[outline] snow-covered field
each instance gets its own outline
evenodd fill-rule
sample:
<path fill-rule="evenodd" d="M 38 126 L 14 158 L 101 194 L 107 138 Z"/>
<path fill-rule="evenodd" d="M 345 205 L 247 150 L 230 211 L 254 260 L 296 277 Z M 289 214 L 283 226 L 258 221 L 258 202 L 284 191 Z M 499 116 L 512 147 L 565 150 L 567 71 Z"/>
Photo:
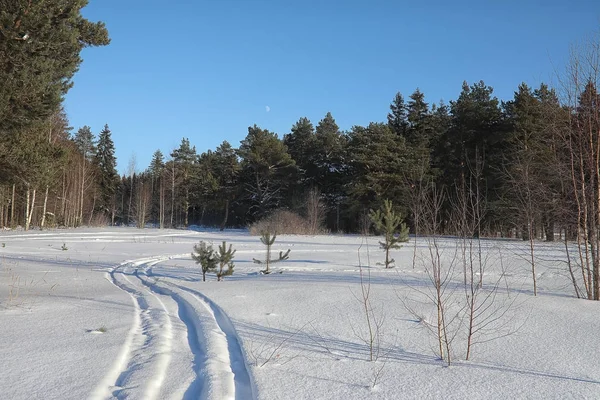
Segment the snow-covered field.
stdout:
<path fill-rule="evenodd" d="M 87 229 L 2 233 L 0 240 L 0 399 L 14 399 L 346 399 L 600 399 L 600 303 L 576 299 L 565 268 L 562 244 L 538 244 L 538 297 L 533 297 L 526 243 L 515 241 L 482 241 L 485 270 L 479 330 L 470 360 L 465 362 L 464 319 L 454 319 L 454 363 L 447 368 L 436 352 L 436 340 L 430 329 L 437 316 L 434 304 L 427 300 L 432 291 L 428 272 L 428 242 L 412 240 L 393 254 L 397 267 L 387 270 L 378 265 L 385 257 L 377 247 L 377 238 L 353 236 L 279 236 L 273 250 L 291 249 L 290 259 L 275 265 L 273 274 L 263 276 L 251 259 L 264 257 L 264 245 L 244 231 L 206 232 L 173 230 Z M 218 283 L 213 273 L 202 283 L 200 270 L 190 257 L 192 246 L 202 240 L 219 244 L 225 239 L 237 249 L 234 275 Z M 458 301 L 464 296 L 462 264 L 457 264 L 447 289 L 449 315 L 462 315 Z M 369 336 L 361 289 L 370 288 L 372 327 L 377 333 L 374 348 L 376 361 L 370 361 Z M 454 258 L 457 240 L 444 239 L 439 242 L 447 266 Z M 358 262 L 364 266 L 363 286 Z"/>

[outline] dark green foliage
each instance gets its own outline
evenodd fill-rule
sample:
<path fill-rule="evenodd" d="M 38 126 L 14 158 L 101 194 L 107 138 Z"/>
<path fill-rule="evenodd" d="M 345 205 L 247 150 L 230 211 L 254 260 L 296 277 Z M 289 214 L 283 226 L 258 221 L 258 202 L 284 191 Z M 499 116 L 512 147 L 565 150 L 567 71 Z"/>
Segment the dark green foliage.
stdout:
<path fill-rule="evenodd" d="M 218 256 L 214 251 L 212 245 L 208 245 L 202 240 L 198 245 L 194 245 L 194 251 L 191 255 L 192 259 L 194 259 L 197 264 L 200 264 L 202 272 L 203 281 L 206 281 L 206 273 L 211 272 L 216 272 L 218 263 L 219 263 Z"/>
<path fill-rule="evenodd" d="M 440 178 L 443 185 L 447 187 L 465 188 L 470 181 L 477 179 L 483 200 L 482 209 L 483 225 L 486 230 L 494 229 L 501 220 L 498 214 L 502 181 L 501 174 L 504 153 L 506 149 L 506 140 L 507 124 L 498 99 L 492 96 L 493 90 L 482 81 L 470 86 L 464 81 L 462 91 L 457 101 L 451 102 L 451 123 L 449 128 L 441 139 L 436 150 L 436 159 L 439 163 L 438 168 L 444 173 Z M 450 200 L 445 206 L 445 211 L 448 219 L 456 219 L 451 217 L 452 209 Z M 451 230 L 455 228 L 447 225 L 446 229 Z"/>
<path fill-rule="evenodd" d="M 314 128 L 309 119 L 303 117 L 293 126 L 290 133 L 284 136 L 283 142 L 287 148 L 290 155 L 299 169 L 299 181 L 302 185 L 307 186 L 314 184 L 315 175 L 314 166 L 315 134 Z"/>
<path fill-rule="evenodd" d="M 79 151 L 86 161 L 91 161 L 93 156 L 96 152 L 96 147 L 94 135 L 90 127 L 88 126 L 84 126 L 79 128 L 75 135 L 73 140 Z"/>
<path fill-rule="evenodd" d="M 156 180 L 160 177 L 163 171 L 165 166 L 163 153 L 159 150 L 156 150 L 153 154 L 148 171 L 151 177 Z"/>
<path fill-rule="evenodd" d="M 408 112 L 406 104 L 404 98 L 399 91 L 395 96 L 394 100 L 390 106 L 390 112 L 387 117 L 388 125 L 392 131 L 394 133 L 399 136 L 406 136 L 406 131 L 409 125 L 408 118 Z"/>
<path fill-rule="evenodd" d="M 190 190 L 193 182 L 198 176 L 198 158 L 195 146 L 191 146 L 188 138 L 182 138 L 179 148 L 174 150 L 171 155 L 175 170 L 175 185 L 176 189 L 175 198 L 171 199 L 182 209 L 184 216 L 183 225 L 187 227 L 189 224 L 190 197 L 192 194 Z M 196 182 L 195 188 L 200 188 L 199 182 Z"/>
<path fill-rule="evenodd" d="M 219 251 L 216 257 L 218 261 L 219 265 L 219 270 L 217 271 L 217 275 L 218 281 L 223 280 L 223 277 L 232 275 L 234 270 L 234 264 L 233 260 L 236 250 L 232 250 L 232 245 L 230 244 L 228 248 L 225 241 L 218 247 Z"/>
<path fill-rule="evenodd" d="M 341 221 L 340 208 L 347 198 L 347 191 L 345 187 L 348 182 L 350 168 L 347 159 L 348 137 L 341 132 L 331 113 L 329 111 L 324 118 L 317 125 L 315 137 L 314 149 L 312 150 L 315 170 L 315 177 L 314 179 L 317 189 L 319 189 L 326 203 L 329 225 L 336 231 L 340 231 L 345 224 Z"/>
<path fill-rule="evenodd" d="M 268 214 L 271 210 L 278 208 L 288 189 L 295 182 L 296 165 L 288 152 L 287 148 L 275 133 L 260 128 L 255 125 L 248 128 L 248 135 L 241 143 L 238 152 L 241 162 L 242 171 L 241 182 L 244 186 L 243 199 L 247 207 L 246 212 L 250 220 L 256 220 Z"/>
<path fill-rule="evenodd" d="M 58 110 L 64 96 L 72 85 L 71 79 L 81 63 L 80 51 L 89 46 L 100 46 L 109 44 L 108 32 L 102 22 L 93 23 L 82 17 L 81 9 L 87 4 L 87 0 L 50 0 L 46 1 L 16 0 L 0 0 L 0 83 L 0 134 L 11 133 L 34 123 L 45 120 Z"/>
<path fill-rule="evenodd" d="M 277 259 L 271 259 L 271 248 L 275 241 L 277 235 L 275 233 L 271 234 L 272 233 L 266 231 L 261 234 L 261 241 L 267 248 L 266 256 L 265 260 L 253 259 L 254 263 L 261 264 L 266 266 L 265 270 L 261 271 L 264 274 L 270 274 L 270 264 L 276 263 L 285 260 L 289 259 L 290 248 L 284 254 L 281 250 Z"/>
<path fill-rule="evenodd" d="M 357 214 L 363 209 L 378 208 L 384 198 L 402 198 L 406 197 L 404 184 L 407 167 L 407 152 L 404 138 L 393 133 L 388 125 L 380 123 L 372 123 L 367 127 L 354 126 L 350 134 L 350 141 L 348 151 L 351 161 L 352 184 L 349 190 L 352 201 L 351 205 Z"/>
<path fill-rule="evenodd" d="M 119 177 L 116 170 L 116 160 L 114 143 L 111 136 L 111 132 L 107 124 L 99 134 L 96 154 L 94 158 L 94 163 L 98 170 L 98 176 L 96 179 L 98 186 L 98 192 L 97 209 L 108 215 L 115 205 L 115 195 L 119 182 Z"/>
<path fill-rule="evenodd" d="M 389 254 L 390 250 L 395 249 L 399 249 L 402 247 L 400 243 L 408 241 L 408 228 L 404 222 L 402 215 L 394 211 L 392 202 L 386 199 L 380 209 L 376 210 L 370 210 L 369 216 L 377 232 L 384 235 L 385 241 L 383 242 L 379 242 L 381 247 L 385 252 L 386 256 L 385 261 L 385 268 L 389 268 L 391 264 L 395 262 L 395 259 L 390 259 Z"/>

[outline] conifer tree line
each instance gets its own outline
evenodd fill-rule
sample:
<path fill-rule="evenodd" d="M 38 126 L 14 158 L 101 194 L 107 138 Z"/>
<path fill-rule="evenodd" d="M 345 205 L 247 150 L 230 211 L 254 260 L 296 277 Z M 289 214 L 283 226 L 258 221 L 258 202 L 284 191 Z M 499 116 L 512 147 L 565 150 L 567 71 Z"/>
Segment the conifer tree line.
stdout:
<path fill-rule="evenodd" d="M 361 230 L 371 210 L 378 209 L 389 198 L 405 217 L 412 232 L 418 230 L 419 197 L 434 186 L 445 193 L 440 215 L 442 233 L 455 234 L 462 229 L 458 224 L 459 201 L 466 196 L 470 205 L 477 203 L 480 217 L 475 235 L 553 239 L 562 230 L 572 237 L 577 235 L 579 207 L 599 210 L 593 201 L 598 193 L 598 178 L 592 174 L 596 159 L 598 96 L 594 82 L 590 81 L 582 88 L 576 107 L 561 104 L 555 90 L 542 83 L 537 89 L 521 84 L 510 101 L 500 102 L 486 83 L 464 84 L 458 99 L 449 103 L 428 104 L 423 93 L 417 89 L 406 100 L 400 92 L 392 99 L 386 121 L 353 127 L 348 131 L 341 131 L 331 113 L 327 113 L 316 125 L 306 118 L 300 118 L 283 137 L 253 124 L 237 149 L 225 141 L 215 149 L 199 153 L 187 137 L 166 155 L 157 149 L 146 171 L 117 176 L 114 144 L 107 124 L 97 136 L 87 125 L 71 133 L 64 112 L 59 111 L 38 126 L 14 134 L 10 139 L 24 144 L 37 136 L 36 146 L 4 144 L 2 226 L 23 225 L 25 216 L 31 218 L 31 225 L 41 226 L 45 216 L 58 225 L 119 224 L 143 226 L 150 223 L 160 227 L 180 227 L 194 224 L 229 227 L 245 226 L 281 208 L 306 214 L 307 199 L 316 188 L 325 211 L 324 225 L 331 232 L 356 232 Z M 12 205 L 13 187 L 16 191 L 14 212 Z M 26 213 L 28 187 L 30 213 Z M 574 195 L 585 189 L 581 199 Z"/>

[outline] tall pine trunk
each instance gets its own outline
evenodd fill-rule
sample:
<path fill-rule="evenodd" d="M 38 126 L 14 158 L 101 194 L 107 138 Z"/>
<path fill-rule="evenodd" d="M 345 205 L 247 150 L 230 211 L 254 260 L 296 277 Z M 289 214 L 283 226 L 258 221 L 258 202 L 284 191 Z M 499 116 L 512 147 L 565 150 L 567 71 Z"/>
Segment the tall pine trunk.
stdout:
<path fill-rule="evenodd" d="M 15 217 L 15 190 L 16 186 L 14 183 L 12 186 L 11 211 L 10 222 L 10 223 L 13 228 L 16 226 Z"/>
<path fill-rule="evenodd" d="M 225 213 L 224 218 L 222 222 L 220 227 L 220 231 L 223 231 L 225 228 L 227 223 L 229 211 L 229 202 L 228 198 L 225 202 Z"/>
<path fill-rule="evenodd" d="M 36 193 L 36 189 L 31 190 L 27 187 L 26 194 L 26 201 L 25 224 L 25 231 L 29 230 L 35 205 Z M 30 204 L 30 192 L 31 194 L 31 207 Z"/>
<path fill-rule="evenodd" d="M 46 187 L 43 205 L 42 218 L 40 224 L 40 229 L 44 229 L 46 218 L 47 203 L 48 199 L 49 187 L 48 184 Z"/>

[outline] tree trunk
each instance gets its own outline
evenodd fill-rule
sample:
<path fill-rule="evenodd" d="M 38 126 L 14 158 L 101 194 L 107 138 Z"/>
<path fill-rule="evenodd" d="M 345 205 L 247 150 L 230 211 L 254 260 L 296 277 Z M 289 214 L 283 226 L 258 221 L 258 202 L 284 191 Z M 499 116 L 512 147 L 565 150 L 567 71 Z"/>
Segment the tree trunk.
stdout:
<path fill-rule="evenodd" d="M 220 231 L 223 231 L 225 228 L 227 223 L 229 211 L 229 201 L 228 198 L 225 202 L 225 215 L 223 220 L 221 224 Z"/>
<path fill-rule="evenodd" d="M 174 214 L 175 194 L 175 170 L 174 163 L 173 161 L 172 170 L 172 175 L 171 196 L 171 208 L 170 223 L 170 227 L 173 228 L 174 218 Z"/>
<path fill-rule="evenodd" d="M 160 229 L 164 229 L 164 213 L 165 209 L 164 194 L 163 177 L 161 173 L 161 175 L 159 185 L 159 227 Z"/>
<path fill-rule="evenodd" d="M 132 206 L 132 202 L 134 191 L 134 183 L 133 174 L 130 178 L 130 194 L 128 204 L 128 210 L 126 220 L 127 220 L 127 224 L 129 227 L 130 222 L 131 210 Z"/>
<path fill-rule="evenodd" d="M 28 231 L 30 227 L 33 212 L 35 204 L 36 191 L 35 189 L 31 190 L 27 187 L 26 193 L 26 197 L 25 220 L 25 230 Z M 31 204 L 30 202 L 31 199 Z"/>
<path fill-rule="evenodd" d="M 84 223 L 83 222 L 83 218 L 84 198 L 85 176 L 85 158 L 84 156 L 82 162 L 81 177 L 80 198 L 80 206 L 78 218 L 80 224 Z"/>
<path fill-rule="evenodd" d="M 42 218 L 40 224 L 40 229 L 44 229 L 46 218 L 47 203 L 49 190 L 49 186 L 47 185 L 46 187 L 43 206 Z"/>
<path fill-rule="evenodd" d="M 189 209 L 189 190 L 186 186 L 185 192 L 186 191 L 185 195 L 184 210 L 184 225 L 187 229 L 188 225 Z"/>
<path fill-rule="evenodd" d="M 96 200 L 96 192 L 94 189 L 93 201 L 88 222 L 88 226 L 92 226 L 91 225 L 93 218 L 95 206 Z"/>
<path fill-rule="evenodd" d="M 11 215 L 10 220 L 11 227 L 16 227 L 15 219 L 14 215 L 15 207 L 15 190 L 16 186 L 14 183 L 12 186 L 11 211 Z"/>

